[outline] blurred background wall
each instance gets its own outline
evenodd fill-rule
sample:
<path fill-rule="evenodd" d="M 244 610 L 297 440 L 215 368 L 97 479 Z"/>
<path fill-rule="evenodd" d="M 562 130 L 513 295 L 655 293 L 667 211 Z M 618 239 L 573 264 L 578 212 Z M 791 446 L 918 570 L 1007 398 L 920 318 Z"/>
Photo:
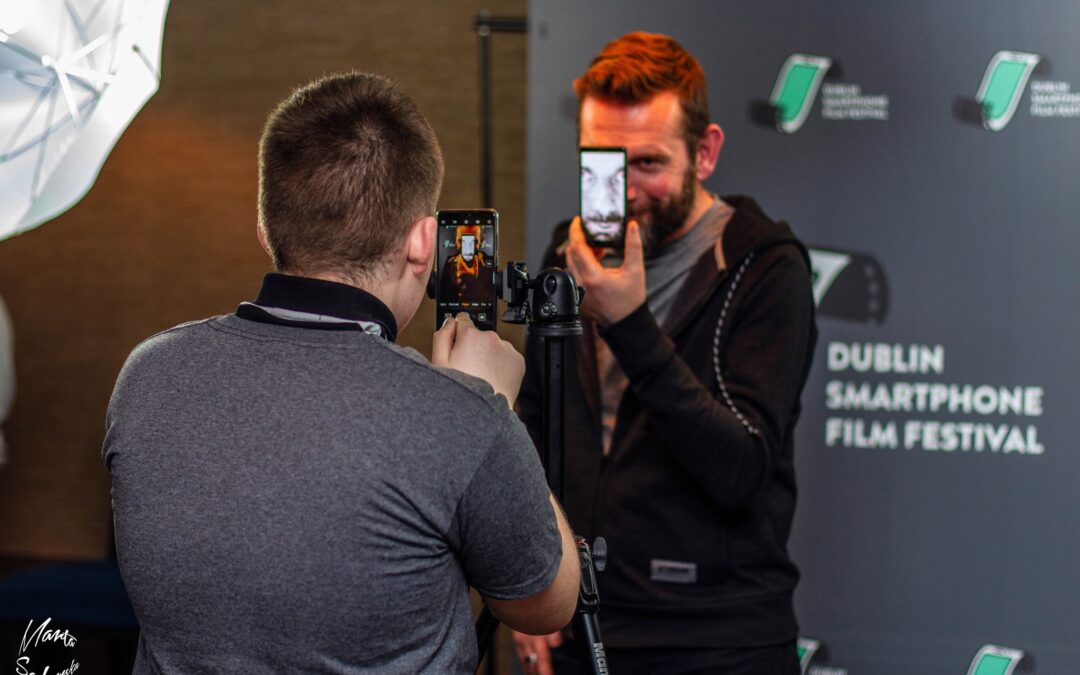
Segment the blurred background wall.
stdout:
<path fill-rule="evenodd" d="M 292 88 L 325 74 L 352 69 L 381 72 L 403 83 L 432 123 L 442 143 L 447 169 L 440 207 L 480 207 L 477 38 L 472 23 L 482 8 L 498 16 L 525 16 L 526 0 L 369 0 L 364 2 L 256 0 L 183 0 L 172 3 L 165 25 L 161 87 L 121 138 L 89 194 L 69 212 L 35 230 L 0 243 L 0 292 L 10 309 L 16 336 L 17 397 L 4 429 L 10 459 L 0 471 L 0 557 L 36 559 L 98 558 L 106 556 L 109 516 L 108 477 L 100 458 L 106 408 L 115 379 L 129 351 L 142 339 L 178 323 L 232 311 L 240 301 L 253 298 L 270 263 L 255 239 L 258 139 L 267 114 Z M 505 260 L 523 257 L 523 177 L 526 40 L 521 34 L 493 37 L 494 201 L 502 216 L 501 249 Z M 400 341 L 429 352 L 434 307 L 427 300 Z"/>

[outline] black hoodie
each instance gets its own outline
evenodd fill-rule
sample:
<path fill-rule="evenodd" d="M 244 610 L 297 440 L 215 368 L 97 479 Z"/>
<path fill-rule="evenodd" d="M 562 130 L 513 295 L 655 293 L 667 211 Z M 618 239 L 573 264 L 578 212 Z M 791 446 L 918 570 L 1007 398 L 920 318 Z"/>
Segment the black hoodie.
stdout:
<path fill-rule="evenodd" d="M 750 197 L 723 197 L 736 210 L 723 233 L 722 248 L 727 269 L 720 270 L 712 247 L 695 264 L 672 310 L 670 333 L 664 334 L 646 305 L 600 332 L 631 383 L 619 405 L 609 456 L 602 456 L 596 359 L 589 324 L 576 346 L 566 350 L 564 506 L 576 533 L 590 540 L 601 535 L 608 541 L 608 568 L 599 574 L 601 635 L 607 647 L 749 647 L 791 642 L 798 634 L 791 597 L 799 576 L 786 551 L 796 500 L 792 434 L 800 412 L 799 397 L 806 380 L 816 339 L 808 253 L 785 223 L 773 223 Z M 518 402 L 521 415 L 538 445 L 541 427 L 543 345 L 530 334 L 526 350 L 528 369 Z M 567 222 L 557 227 L 544 265 L 564 265 L 556 250 L 566 239 Z"/>

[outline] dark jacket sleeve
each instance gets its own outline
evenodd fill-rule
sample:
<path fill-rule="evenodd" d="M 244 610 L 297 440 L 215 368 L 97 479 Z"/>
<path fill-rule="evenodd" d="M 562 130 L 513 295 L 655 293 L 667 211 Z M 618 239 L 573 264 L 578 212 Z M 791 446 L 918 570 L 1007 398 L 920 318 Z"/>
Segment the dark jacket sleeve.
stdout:
<path fill-rule="evenodd" d="M 812 353 L 813 329 L 813 305 L 807 265 L 794 246 L 781 246 L 770 249 L 751 262 L 724 318 L 723 330 L 722 376 L 730 401 L 719 391 L 710 391 L 712 361 L 695 373 L 678 353 L 674 342 L 662 332 L 646 304 L 601 332 L 630 381 L 632 388 L 647 414 L 650 426 L 666 441 L 665 446 L 722 510 L 739 510 L 753 498 L 783 450 L 785 435 L 798 409 L 798 399 Z M 726 283 L 711 301 L 722 303 L 729 290 Z"/>

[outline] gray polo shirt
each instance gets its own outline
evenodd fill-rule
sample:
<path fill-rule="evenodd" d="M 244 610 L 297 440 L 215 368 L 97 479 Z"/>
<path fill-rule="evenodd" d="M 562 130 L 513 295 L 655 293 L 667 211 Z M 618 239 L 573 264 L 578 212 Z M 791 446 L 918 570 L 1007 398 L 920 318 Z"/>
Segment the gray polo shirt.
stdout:
<path fill-rule="evenodd" d="M 473 672 L 477 656 L 467 586 L 499 600 L 522 598 L 546 588 L 553 581 L 561 558 L 560 542 L 540 462 L 525 430 L 502 398 L 481 380 L 430 365 L 421 355 L 365 330 L 336 330 L 227 315 L 170 329 L 137 346 L 120 374 L 109 409 L 104 457 L 112 476 L 117 549 L 124 580 L 142 628 L 136 672 L 301 672 L 358 673 Z"/>

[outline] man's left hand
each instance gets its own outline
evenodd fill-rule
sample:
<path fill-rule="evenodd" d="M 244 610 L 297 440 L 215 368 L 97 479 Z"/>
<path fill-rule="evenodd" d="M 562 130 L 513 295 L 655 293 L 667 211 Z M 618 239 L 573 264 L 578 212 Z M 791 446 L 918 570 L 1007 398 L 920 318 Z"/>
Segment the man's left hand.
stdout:
<path fill-rule="evenodd" d="M 627 223 L 624 247 L 624 257 L 622 265 L 616 268 L 606 268 L 601 265 L 596 255 L 587 243 L 579 217 L 572 221 L 569 233 L 569 244 L 566 254 L 567 264 L 577 283 L 586 289 L 582 310 L 583 314 L 603 327 L 618 322 L 630 314 L 647 300 L 643 249 L 638 222 L 632 220 Z"/>

